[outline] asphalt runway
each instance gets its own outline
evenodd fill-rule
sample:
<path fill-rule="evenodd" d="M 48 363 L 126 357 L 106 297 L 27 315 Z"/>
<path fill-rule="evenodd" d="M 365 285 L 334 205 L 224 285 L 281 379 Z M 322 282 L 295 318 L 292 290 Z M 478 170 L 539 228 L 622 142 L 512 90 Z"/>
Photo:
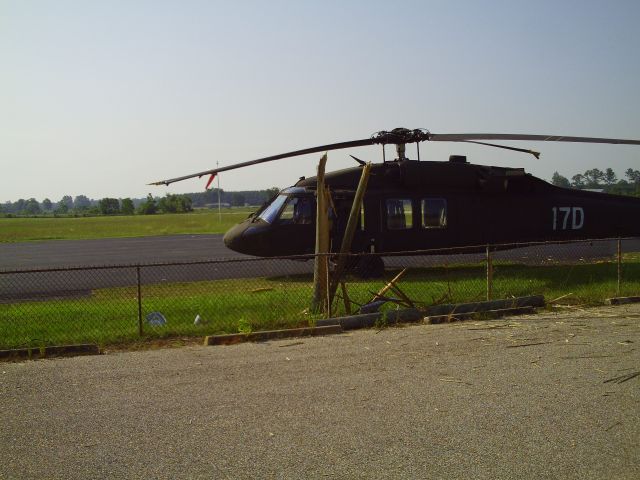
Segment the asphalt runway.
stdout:
<path fill-rule="evenodd" d="M 195 265 L 168 265 L 144 267 L 139 271 L 142 284 L 277 276 L 312 273 L 312 262 L 257 258 L 239 254 L 226 248 L 220 234 L 207 235 L 186 235 L 88 240 L 11 243 L 0 244 L 0 302 L 85 295 L 94 289 L 134 285 L 138 282 L 136 268 L 127 266 L 140 264 L 193 262 L 215 260 L 210 263 Z M 558 245 L 543 245 L 496 252 L 495 261 L 518 261 L 523 263 L 538 264 L 548 261 L 578 261 L 582 259 L 611 258 L 616 252 L 616 241 L 593 241 L 595 242 Z M 384 263 L 390 267 L 426 267 L 445 264 L 480 262 L 485 258 L 483 253 L 475 254 L 396 257 L 387 257 Z M 640 251 L 640 239 L 623 241 L 623 251 Z M 1 271 L 38 270 L 43 269 L 68 269 L 57 271 L 2 274 Z M 71 267 L 92 267 L 87 270 L 67 270 Z"/>
<path fill-rule="evenodd" d="M 244 256 L 226 248 L 222 240 L 223 234 L 212 234 L 210 235 L 182 235 L 84 240 L 60 240 L 40 242 L 0 243 L 0 270 L 59 268 L 74 266 L 119 265 L 128 265 L 140 263 L 168 263 L 215 259 L 239 258 Z"/>
<path fill-rule="evenodd" d="M 227 249 L 222 240 L 223 234 L 205 234 L 201 235 L 182 235 L 84 240 L 61 240 L 41 242 L 0 243 L 0 270 L 17 270 L 59 268 L 104 265 L 126 265 L 156 263 L 175 263 L 207 260 L 246 259 L 253 258 Z M 594 258 L 616 254 L 616 246 L 614 241 L 596 241 L 589 243 L 582 243 L 529 247 L 503 252 L 496 253 L 496 258 L 538 261 L 547 257 L 557 257 L 562 259 Z M 640 239 L 623 240 L 623 251 L 640 251 Z M 454 261 L 455 257 L 442 255 L 435 257 L 440 261 Z M 481 254 L 468 258 L 483 258 Z"/>
<path fill-rule="evenodd" d="M 550 313 L 485 322 L 466 322 L 359 331 L 341 335 L 219 347 L 192 347 L 0 364 L 0 401 L 2 405 L 0 479 L 80 479 L 91 478 L 134 479 L 371 478 L 454 479 L 640 479 L 640 375 L 640 309 L 639 305 L 588 310 L 570 309 L 561 314 Z"/>
<path fill-rule="evenodd" d="M 207 235 L 181 235 L 152 237 L 65 241 L 31 242 L 8 244 L 0 244 L 0 271 L 26 270 L 21 273 L 0 274 L 0 302 L 8 302 L 56 297 L 72 297 L 88 295 L 93 289 L 137 285 L 137 269 L 132 265 L 167 264 L 175 263 L 179 265 L 166 265 L 146 266 L 140 269 L 141 284 L 150 284 L 270 276 L 289 275 L 313 272 L 313 262 L 262 259 L 239 254 L 226 248 L 220 234 Z M 186 262 L 210 262 L 202 264 L 183 265 Z"/>

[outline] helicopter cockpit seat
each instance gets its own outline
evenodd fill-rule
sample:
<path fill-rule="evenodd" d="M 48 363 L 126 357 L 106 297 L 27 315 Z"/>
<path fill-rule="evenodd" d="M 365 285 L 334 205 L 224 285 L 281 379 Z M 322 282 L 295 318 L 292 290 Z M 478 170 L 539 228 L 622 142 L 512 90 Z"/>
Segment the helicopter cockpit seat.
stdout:
<path fill-rule="evenodd" d="M 313 223 L 313 212 L 314 210 L 313 199 L 309 197 L 299 197 L 294 209 L 293 222 L 295 224 L 309 224 Z"/>

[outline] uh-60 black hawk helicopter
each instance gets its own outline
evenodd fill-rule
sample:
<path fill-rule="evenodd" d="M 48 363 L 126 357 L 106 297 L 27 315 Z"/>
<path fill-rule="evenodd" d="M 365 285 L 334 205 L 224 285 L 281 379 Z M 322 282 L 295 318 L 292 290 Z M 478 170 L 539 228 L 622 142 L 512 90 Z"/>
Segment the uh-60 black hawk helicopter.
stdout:
<path fill-rule="evenodd" d="M 394 253 L 491 244 L 511 244 L 528 242 L 640 235 L 640 198 L 636 198 L 558 187 L 525 172 L 523 168 L 509 168 L 471 164 L 465 156 L 451 155 L 448 161 L 420 161 L 419 144 L 425 141 L 468 142 L 532 154 L 538 159 L 539 153 L 531 150 L 480 142 L 487 140 L 572 142 L 640 145 L 640 140 L 517 134 L 435 134 L 423 129 L 396 128 L 390 131 L 381 131 L 366 139 L 330 144 L 285 153 L 152 183 L 156 185 L 166 185 L 186 179 L 210 175 L 207 187 L 219 172 L 306 154 L 378 144 L 383 146 L 382 163 L 373 164 L 350 252 Z M 241 253 L 265 257 L 313 253 L 315 243 L 316 177 L 303 178 L 293 186 L 283 190 L 244 221 L 230 229 L 224 236 L 226 247 Z M 353 157 L 360 166 L 327 173 L 325 181 L 331 192 L 331 251 L 338 250 L 365 161 Z M 396 145 L 397 158 L 388 162 L 383 154 L 386 144 Z M 405 144 L 416 143 L 418 160 L 410 160 L 405 155 Z M 371 256 L 376 263 L 374 270 L 384 268 L 380 256 Z"/>

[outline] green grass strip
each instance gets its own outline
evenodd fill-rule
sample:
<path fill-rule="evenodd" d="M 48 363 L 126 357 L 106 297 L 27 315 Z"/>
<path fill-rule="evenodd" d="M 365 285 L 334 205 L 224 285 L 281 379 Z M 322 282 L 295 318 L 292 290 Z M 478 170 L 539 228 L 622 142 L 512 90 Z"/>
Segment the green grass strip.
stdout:
<path fill-rule="evenodd" d="M 159 338 L 179 336 L 199 336 L 307 326 L 314 323 L 318 316 L 310 314 L 308 309 L 312 294 L 312 280 L 309 274 L 274 278 L 257 278 L 150 285 L 142 287 L 142 304 L 143 316 L 155 311 L 163 313 L 168 322 L 163 326 L 152 326 L 143 321 L 143 338 Z M 89 342 L 105 345 L 139 340 L 137 294 L 135 286 L 93 290 L 90 296 L 46 301 L 0 304 L 0 349 Z M 585 305 L 601 304 L 604 299 L 616 295 L 617 281 L 617 264 L 613 261 L 590 264 L 531 266 L 497 263 L 494 269 L 493 298 L 508 298 L 542 293 L 549 300 L 569 294 L 561 302 Z M 401 290 L 419 306 L 477 301 L 486 299 L 486 274 L 483 264 L 458 266 L 410 269 L 399 283 Z M 357 304 L 365 304 L 386 282 L 382 279 L 366 281 L 348 277 L 347 286 L 350 299 Z M 640 258 L 632 255 L 625 257 L 621 295 L 640 295 Z M 334 315 L 345 314 L 344 304 L 338 298 L 334 305 Z M 205 322 L 201 325 L 193 325 L 197 314 Z M 387 271 L 385 277 L 392 278 L 398 271 Z M 392 302 L 383 308 L 397 308 Z"/>
<path fill-rule="evenodd" d="M 224 209 L 219 217 L 217 210 L 204 209 L 184 214 L 167 214 L 124 216 L 68 217 L 10 218 L 0 218 L 0 242 L 19 242 L 30 241 L 90 239 L 185 234 L 200 234 L 223 233 L 246 218 L 253 209 L 247 208 Z"/>

